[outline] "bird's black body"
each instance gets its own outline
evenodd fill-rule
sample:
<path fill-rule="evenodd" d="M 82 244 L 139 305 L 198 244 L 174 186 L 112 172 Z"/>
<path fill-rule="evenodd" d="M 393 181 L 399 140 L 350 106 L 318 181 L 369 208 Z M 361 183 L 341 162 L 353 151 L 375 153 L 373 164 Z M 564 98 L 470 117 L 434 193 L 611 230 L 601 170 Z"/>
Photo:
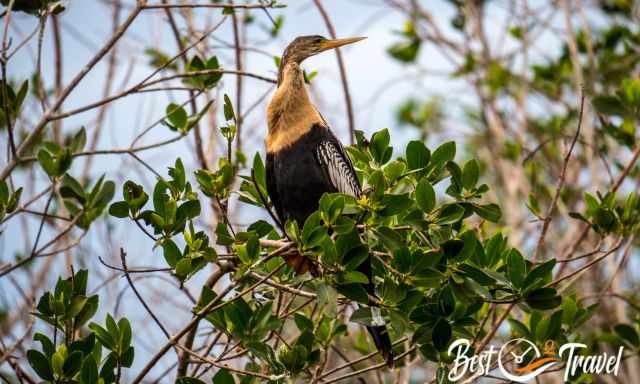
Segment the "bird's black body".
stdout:
<path fill-rule="evenodd" d="M 339 140 L 334 135 L 323 118 L 312 104 L 304 84 L 302 71 L 299 64 L 306 58 L 328 49 L 361 40 L 357 38 L 337 40 L 328 40 L 318 36 L 306 36 L 295 39 L 286 49 L 281 62 L 278 79 L 278 87 L 267 109 L 268 133 L 266 140 L 267 152 L 266 172 L 268 193 L 281 223 L 292 220 L 303 226 L 307 218 L 318 209 L 321 196 L 325 193 L 339 192 L 359 198 L 361 194 L 361 187 L 352 164 Z M 391 342 L 380 310 L 370 303 L 376 324 L 367 328 L 388 366 L 393 367 L 393 356 Z M 366 275 L 370 282 L 363 286 L 371 296 L 375 296 L 370 258 L 359 265 L 358 270 Z M 285 260 L 299 273 L 309 271 L 314 272 L 305 257 L 298 255 Z"/>
<path fill-rule="evenodd" d="M 290 219 L 294 220 L 303 225 L 307 217 L 318 209 L 318 202 L 323 193 L 329 193 L 338 192 L 329 179 L 326 172 L 322 167 L 318 157 L 317 150 L 320 143 L 329 142 L 341 150 L 344 161 L 350 163 L 343 151 L 342 146 L 329 129 L 315 124 L 308 132 L 303 135 L 293 144 L 277 153 L 268 153 L 266 167 L 268 192 L 277 214 L 283 223 Z M 355 173 L 351 167 L 353 177 L 355 177 Z"/>

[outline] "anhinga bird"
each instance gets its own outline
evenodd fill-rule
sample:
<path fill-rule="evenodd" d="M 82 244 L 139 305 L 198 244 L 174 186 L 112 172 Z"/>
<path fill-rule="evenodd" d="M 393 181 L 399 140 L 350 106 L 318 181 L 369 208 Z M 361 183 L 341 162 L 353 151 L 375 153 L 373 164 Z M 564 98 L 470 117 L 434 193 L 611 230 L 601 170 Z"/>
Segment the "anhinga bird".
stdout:
<path fill-rule="evenodd" d="M 342 145 L 311 101 L 304 84 L 303 72 L 300 66 L 303 60 L 324 51 L 362 40 L 364 38 L 353 38 L 329 40 L 321 36 L 303 36 L 295 39 L 284 51 L 279 68 L 278 87 L 267 108 L 268 130 L 266 139 L 267 157 L 266 173 L 268 194 L 282 223 L 290 219 L 297 221 L 302 226 L 308 217 L 319 208 L 319 200 L 323 193 L 332 193 L 339 192 L 357 197 L 361 196 L 361 187 L 352 164 Z M 393 354 L 389 336 L 378 307 L 372 306 L 375 326 L 367 327 L 378 349 L 384 358 L 388 366 L 393 367 Z M 369 294 L 374 295 L 374 285 L 372 281 L 371 259 L 362 263 L 357 269 L 369 277 L 369 282 L 365 287 Z M 298 264 L 296 270 L 303 273 L 307 268 Z"/>

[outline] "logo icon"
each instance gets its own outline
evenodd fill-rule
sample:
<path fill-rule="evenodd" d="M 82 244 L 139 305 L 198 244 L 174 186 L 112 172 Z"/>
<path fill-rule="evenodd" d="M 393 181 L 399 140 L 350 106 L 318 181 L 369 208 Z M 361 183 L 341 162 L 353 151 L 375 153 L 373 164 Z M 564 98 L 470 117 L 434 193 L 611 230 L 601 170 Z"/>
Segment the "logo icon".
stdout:
<path fill-rule="evenodd" d="M 556 347 L 554 342 L 550 340 L 545 343 L 543 354 L 534 343 L 524 338 L 518 338 L 509 341 L 503 345 L 498 354 L 498 363 L 501 373 L 509 380 L 521 383 L 529 381 L 556 364 L 560 361 L 556 354 Z M 527 357 L 533 352 L 533 359 L 523 367 L 517 368 L 512 373 L 505 367 L 504 362 L 511 360 L 519 365 L 523 363 Z M 520 349 L 520 354 L 514 351 Z"/>

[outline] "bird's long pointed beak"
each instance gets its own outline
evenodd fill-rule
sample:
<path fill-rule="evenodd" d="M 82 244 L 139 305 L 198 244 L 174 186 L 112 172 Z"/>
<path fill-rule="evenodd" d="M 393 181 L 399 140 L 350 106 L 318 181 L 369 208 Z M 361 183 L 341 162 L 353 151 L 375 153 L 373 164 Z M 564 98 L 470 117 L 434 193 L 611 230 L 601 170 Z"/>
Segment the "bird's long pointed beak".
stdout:
<path fill-rule="evenodd" d="M 340 39 L 328 40 L 322 43 L 321 49 L 323 51 L 340 47 L 346 45 L 350 44 L 366 39 L 366 37 L 355 37 L 351 38 L 346 38 Z"/>

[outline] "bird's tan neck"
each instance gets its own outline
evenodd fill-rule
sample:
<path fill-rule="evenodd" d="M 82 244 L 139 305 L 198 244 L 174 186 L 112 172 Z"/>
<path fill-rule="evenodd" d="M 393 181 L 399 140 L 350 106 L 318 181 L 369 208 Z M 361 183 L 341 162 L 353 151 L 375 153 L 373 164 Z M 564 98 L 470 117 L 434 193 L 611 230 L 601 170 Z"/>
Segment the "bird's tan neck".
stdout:
<path fill-rule="evenodd" d="M 313 105 L 305 87 L 302 70 L 297 63 L 287 63 L 283 65 L 280 83 L 268 106 L 267 112 L 268 130 L 266 141 L 267 152 L 274 153 L 286 148 L 295 142 L 312 128 L 315 123 L 322 125 L 323 120 Z"/>

